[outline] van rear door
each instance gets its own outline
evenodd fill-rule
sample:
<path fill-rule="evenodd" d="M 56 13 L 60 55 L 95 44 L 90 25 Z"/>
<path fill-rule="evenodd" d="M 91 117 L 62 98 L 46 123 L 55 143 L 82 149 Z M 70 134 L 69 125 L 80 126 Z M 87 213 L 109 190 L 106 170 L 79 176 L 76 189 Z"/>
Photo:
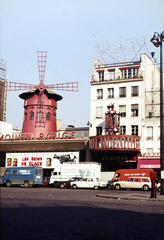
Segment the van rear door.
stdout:
<path fill-rule="evenodd" d="M 41 168 L 35 168 L 35 180 L 34 178 L 35 184 L 42 184 L 42 172 Z"/>

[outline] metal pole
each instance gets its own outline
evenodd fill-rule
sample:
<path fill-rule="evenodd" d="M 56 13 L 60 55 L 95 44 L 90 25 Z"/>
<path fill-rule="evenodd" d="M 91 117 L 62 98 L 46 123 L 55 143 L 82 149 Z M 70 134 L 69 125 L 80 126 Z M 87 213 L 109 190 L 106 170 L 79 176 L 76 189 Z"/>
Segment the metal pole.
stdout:
<path fill-rule="evenodd" d="M 160 159 L 161 171 L 164 171 L 164 114 L 163 116 L 164 112 L 164 108 L 163 93 L 163 69 L 162 52 L 162 33 L 160 36 Z M 164 179 L 161 179 L 161 195 L 164 195 Z"/>

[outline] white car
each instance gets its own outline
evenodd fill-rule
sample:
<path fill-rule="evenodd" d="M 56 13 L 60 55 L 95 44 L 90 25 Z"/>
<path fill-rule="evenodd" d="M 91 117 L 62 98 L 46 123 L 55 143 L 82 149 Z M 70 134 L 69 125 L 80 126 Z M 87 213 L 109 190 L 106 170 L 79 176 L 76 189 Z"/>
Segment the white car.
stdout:
<path fill-rule="evenodd" d="M 126 181 L 121 181 L 113 182 L 112 184 L 115 189 L 118 190 L 122 188 L 127 189 L 143 189 L 145 191 L 149 190 L 150 188 L 151 190 L 151 179 L 148 177 L 128 177 Z"/>
<path fill-rule="evenodd" d="M 99 178 L 83 178 L 82 180 L 77 182 L 78 181 L 75 181 L 70 183 L 72 188 L 74 189 L 79 188 L 94 188 L 96 190 L 99 188 L 105 188 L 107 184 L 106 182 L 102 182 Z"/>
<path fill-rule="evenodd" d="M 161 183 L 159 183 L 161 182 L 157 183 L 156 188 L 160 193 L 161 189 Z"/>

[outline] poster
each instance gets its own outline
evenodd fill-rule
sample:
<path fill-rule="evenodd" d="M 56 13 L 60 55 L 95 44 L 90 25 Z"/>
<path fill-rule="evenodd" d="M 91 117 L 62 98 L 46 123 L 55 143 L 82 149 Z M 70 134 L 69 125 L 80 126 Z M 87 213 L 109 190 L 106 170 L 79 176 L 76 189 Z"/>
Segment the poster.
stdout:
<path fill-rule="evenodd" d="M 79 162 L 79 152 L 40 152 L 34 153 L 36 152 L 30 152 L 32 153 L 26 152 L 28 153 L 7 153 L 6 156 L 6 162 L 5 166 L 8 167 L 14 167 L 33 166 L 40 166 L 43 168 L 50 168 L 54 169 L 55 168 L 59 168 L 61 164 L 66 163 L 71 163 L 78 164 Z"/>

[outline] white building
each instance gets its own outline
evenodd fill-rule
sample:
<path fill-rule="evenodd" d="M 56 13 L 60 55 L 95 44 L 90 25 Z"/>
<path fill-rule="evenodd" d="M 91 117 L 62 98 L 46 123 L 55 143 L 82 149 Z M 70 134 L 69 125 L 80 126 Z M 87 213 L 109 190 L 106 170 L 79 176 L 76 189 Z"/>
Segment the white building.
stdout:
<path fill-rule="evenodd" d="M 114 110 L 121 112 L 120 123 L 120 134 L 124 135 L 137 135 L 141 137 L 141 142 L 140 146 L 141 150 L 141 155 L 149 157 L 159 157 L 160 149 L 160 71 L 156 65 L 156 61 L 153 52 L 151 58 L 145 53 L 140 53 L 138 61 L 118 61 L 111 64 L 98 60 L 94 60 L 94 65 L 92 73 L 90 109 L 90 138 L 97 135 L 105 135 L 105 113 L 110 105 L 114 102 Z"/>

